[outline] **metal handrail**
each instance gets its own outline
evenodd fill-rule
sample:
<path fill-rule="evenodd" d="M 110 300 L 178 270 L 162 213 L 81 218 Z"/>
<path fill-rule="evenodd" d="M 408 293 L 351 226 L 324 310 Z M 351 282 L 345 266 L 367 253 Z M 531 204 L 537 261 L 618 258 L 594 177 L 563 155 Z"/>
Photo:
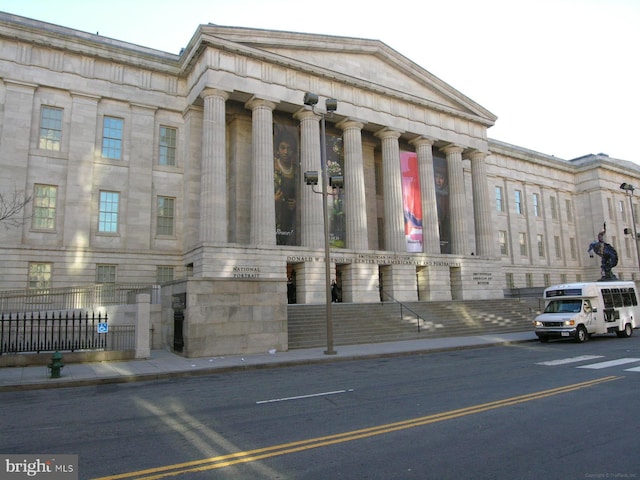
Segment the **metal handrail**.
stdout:
<path fill-rule="evenodd" d="M 395 303 L 400 304 L 400 318 L 403 319 L 403 309 L 406 309 L 416 316 L 417 322 L 418 334 L 421 331 L 420 326 L 420 321 L 425 322 L 427 321 L 416 312 L 412 309 L 398 300 L 390 294 L 385 291 L 381 287 L 380 290 L 381 295 L 385 295 Z"/>

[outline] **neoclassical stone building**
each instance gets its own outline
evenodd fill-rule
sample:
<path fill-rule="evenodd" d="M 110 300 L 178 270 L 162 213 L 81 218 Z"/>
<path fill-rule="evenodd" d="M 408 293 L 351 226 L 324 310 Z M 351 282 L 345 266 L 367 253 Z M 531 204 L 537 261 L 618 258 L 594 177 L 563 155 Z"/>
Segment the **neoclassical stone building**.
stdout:
<path fill-rule="evenodd" d="M 380 41 L 201 24 L 179 56 L 5 13 L 0 14 L 0 191 L 6 198 L 16 191 L 29 198 L 20 227 L 0 229 L 0 290 L 62 287 L 96 283 L 169 283 L 169 289 L 186 294 L 190 306 L 202 305 L 203 320 L 214 310 L 220 319 L 259 318 L 268 326 L 252 333 L 258 344 L 286 345 L 286 303 L 322 303 L 325 298 L 323 198 L 304 182 L 304 172 L 320 170 L 323 157 L 330 175 L 344 178 L 343 188 L 328 188 L 332 277 L 338 282 L 342 302 L 378 302 L 383 294 L 401 301 L 503 298 L 504 290 L 599 278 L 599 261 L 588 256 L 586 249 L 606 221 L 608 241 L 618 249 L 620 261 L 615 273 L 626 280 L 638 278 L 638 249 L 633 233 L 639 209 L 635 197 L 620 188 L 622 182 L 640 186 L 640 167 L 599 153 L 567 161 L 488 138 L 488 132 L 498 117 Z M 314 108 L 303 103 L 307 91 L 321 99 Z M 337 99 L 337 110 L 325 112 L 325 99 Z M 320 137 L 323 116 L 327 133 Z"/>

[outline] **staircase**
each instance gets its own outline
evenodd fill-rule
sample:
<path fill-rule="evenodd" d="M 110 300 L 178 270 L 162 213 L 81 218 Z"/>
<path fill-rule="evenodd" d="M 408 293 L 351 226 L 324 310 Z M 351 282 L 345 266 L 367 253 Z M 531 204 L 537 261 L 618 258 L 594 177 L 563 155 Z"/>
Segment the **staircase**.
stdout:
<path fill-rule="evenodd" d="M 332 304 L 332 316 L 334 345 L 348 345 L 458 336 L 481 335 L 495 333 L 508 333 L 528 331 L 532 329 L 532 321 L 537 312 L 531 309 L 526 303 L 516 299 L 498 299 L 494 300 L 481 300 L 430 302 L 408 302 L 402 305 L 394 302 L 373 303 L 369 304 L 337 303 Z M 326 346 L 326 307 L 323 303 L 311 305 L 288 305 L 288 333 L 290 350 Z"/>

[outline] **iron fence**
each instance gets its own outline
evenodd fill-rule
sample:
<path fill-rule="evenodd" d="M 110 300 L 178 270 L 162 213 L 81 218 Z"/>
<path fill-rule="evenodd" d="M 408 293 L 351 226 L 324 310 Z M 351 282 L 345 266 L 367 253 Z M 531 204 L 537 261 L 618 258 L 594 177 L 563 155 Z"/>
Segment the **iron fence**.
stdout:
<path fill-rule="evenodd" d="M 137 294 L 145 293 L 151 296 L 151 304 L 160 304 L 160 285 L 124 284 L 98 284 L 85 286 L 38 289 L 29 289 L 5 291 L 0 291 L 0 312 L 27 312 L 80 309 L 92 309 L 100 306 L 133 304 Z"/>
<path fill-rule="evenodd" d="M 127 325 L 109 326 L 107 315 L 95 314 L 90 314 L 86 312 L 76 312 L 44 313 L 40 312 L 28 314 L 0 314 L 0 355 L 4 353 L 36 353 L 53 351 L 120 350 L 135 350 L 135 325 Z"/>

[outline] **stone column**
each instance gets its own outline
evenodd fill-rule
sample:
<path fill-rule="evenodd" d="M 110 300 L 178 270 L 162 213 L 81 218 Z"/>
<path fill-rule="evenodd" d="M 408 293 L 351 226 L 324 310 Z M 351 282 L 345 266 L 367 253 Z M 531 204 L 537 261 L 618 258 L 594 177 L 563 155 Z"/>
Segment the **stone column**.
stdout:
<path fill-rule="evenodd" d="M 360 122 L 346 119 L 337 125 L 344 133 L 344 187 L 346 234 L 346 247 L 355 250 L 368 250 L 366 199 L 365 194 L 364 168 L 361 132 L 364 125 Z"/>
<path fill-rule="evenodd" d="M 226 135 L 225 108 L 229 93 L 211 88 L 207 88 L 200 94 L 204 101 L 204 107 L 202 132 L 202 156 L 200 206 L 200 242 L 213 242 L 226 243 L 228 231 L 226 171 Z"/>
<path fill-rule="evenodd" d="M 422 207 L 422 213 L 424 253 L 431 254 L 440 254 L 440 241 L 438 227 L 438 217 L 436 201 L 435 183 L 433 165 L 433 155 L 432 151 L 433 141 L 423 137 L 419 137 L 409 142 L 415 146 L 417 156 L 419 173 Z"/>
<path fill-rule="evenodd" d="M 317 171 L 319 176 L 319 182 L 322 182 L 321 169 L 321 151 L 319 122 L 321 117 L 310 110 L 304 109 L 297 112 L 293 117 L 300 121 L 301 127 L 301 187 L 300 191 L 301 213 L 301 246 L 313 248 L 324 248 L 324 223 L 322 205 L 322 195 L 314 193 L 313 189 L 320 191 L 321 183 L 312 188 L 304 183 L 304 171 Z"/>
<path fill-rule="evenodd" d="M 275 107 L 274 103 L 263 99 L 253 98 L 246 105 L 252 112 L 252 163 L 251 216 L 251 243 L 255 245 L 276 245 L 275 220 L 274 181 L 273 136 L 273 111 Z"/>
<path fill-rule="evenodd" d="M 446 155 L 449 180 L 449 191 L 451 238 L 451 254 L 469 254 L 468 247 L 466 240 L 466 217 L 464 176 L 462 164 L 462 157 L 463 147 L 452 145 L 441 149 Z"/>
<path fill-rule="evenodd" d="M 399 138 L 402 132 L 386 129 L 378 131 L 375 135 L 381 139 L 382 145 L 382 167 L 384 202 L 384 228 L 385 250 L 395 252 L 406 252 L 406 241 L 404 233 L 403 204 L 399 149 Z"/>
<path fill-rule="evenodd" d="M 470 156 L 473 194 L 474 215 L 476 250 L 476 255 L 494 257 L 494 245 L 495 239 L 492 226 L 490 195 L 487 182 L 486 153 L 482 152 L 475 152 Z"/>

